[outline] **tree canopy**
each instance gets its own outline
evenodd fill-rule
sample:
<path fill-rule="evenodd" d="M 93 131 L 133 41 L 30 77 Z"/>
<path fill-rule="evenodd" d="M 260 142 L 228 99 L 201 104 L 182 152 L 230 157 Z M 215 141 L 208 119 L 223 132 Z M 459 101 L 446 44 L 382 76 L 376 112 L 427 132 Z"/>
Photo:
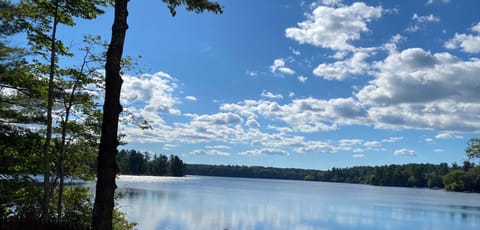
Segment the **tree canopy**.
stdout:
<path fill-rule="evenodd" d="M 468 146 L 465 151 L 469 159 L 476 159 L 476 158 L 480 159 L 480 138 L 473 138 L 469 140 L 468 145 Z"/>
<path fill-rule="evenodd" d="M 13 3 L 9 1 L 0 1 L 0 119 L 1 135 L 0 148 L 2 191 L 2 200 L 9 200 L 1 206 L 0 217 L 14 215 L 20 218 L 30 215 L 46 220 L 53 218 L 59 221 L 65 218 L 70 221 L 88 221 L 90 216 L 85 210 L 91 209 L 91 195 L 83 189 L 69 187 L 64 189 L 64 177 L 91 180 L 95 177 L 91 166 L 94 162 L 99 136 L 99 117 L 101 113 L 93 95 L 86 91 L 86 86 L 95 83 L 100 75 L 95 71 L 99 69 L 98 56 L 104 55 L 101 46 L 95 53 L 93 47 L 100 45 L 93 39 L 85 39 L 85 48 L 76 55 L 86 55 L 80 63 L 68 62 L 71 66 L 58 66 L 59 59 L 69 59 L 73 55 L 56 35 L 56 26 L 74 26 L 77 18 L 92 19 L 103 12 L 99 7 L 105 6 L 110 1 L 30 1 L 24 0 Z M 24 36 L 27 42 L 23 47 L 10 46 L 9 40 L 13 36 Z M 38 179 L 32 177 L 39 174 L 44 175 L 44 188 L 37 186 Z M 79 204 L 72 206 L 73 199 Z"/>
<path fill-rule="evenodd" d="M 185 166 L 182 160 L 178 156 L 174 155 L 167 156 L 162 154 L 153 154 L 153 158 L 149 153 L 145 152 L 141 152 L 134 150 L 120 150 L 117 156 L 117 160 L 119 168 L 119 173 L 126 175 L 141 175 L 164 176 L 173 176 L 178 177 L 185 176 Z"/>

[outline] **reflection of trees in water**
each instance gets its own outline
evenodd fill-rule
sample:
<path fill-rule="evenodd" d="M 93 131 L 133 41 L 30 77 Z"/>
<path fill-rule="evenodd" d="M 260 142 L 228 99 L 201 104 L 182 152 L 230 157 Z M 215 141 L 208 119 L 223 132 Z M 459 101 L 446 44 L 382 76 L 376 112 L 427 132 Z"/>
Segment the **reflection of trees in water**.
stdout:
<path fill-rule="evenodd" d="M 309 183 L 303 182 L 221 178 L 202 178 L 195 181 L 182 179 L 163 183 L 136 183 L 130 184 L 125 197 L 127 206 L 133 211 L 128 212 L 132 220 L 138 221 L 141 229 L 318 229 L 322 227 L 329 229 L 383 229 L 387 226 L 393 229 L 404 229 L 450 227 L 454 229 L 474 229 L 480 222 L 480 206 L 475 206 L 477 202 L 469 202 L 469 194 L 446 193 L 439 191 L 420 189 L 363 186 L 347 184 L 317 183 Z"/>
<path fill-rule="evenodd" d="M 461 222 L 474 223 L 479 223 L 480 221 L 480 207 L 468 206 L 463 206 L 465 205 L 460 206 L 454 205 L 449 205 L 448 208 L 449 212 L 448 212 L 451 219 L 454 220 Z"/>
<path fill-rule="evenodd" d="M 142 192 L 142 190 L 127 188 L 125 190 L 120 192 L 122 197 L 124 196 L 131 199 L 135 199 L 140 196 L 144 194 L 144 192 Z"/>
<path fill-rule="evenodd" d="M 123 198 L 131 199 L 136 200 L 145 200 L 149 201 L 153 203 L 160 202 L 166 200 L 175 199 L 179 197 L 179 195 L 177 191 L 167 190 L 155 190 L 143 189 L 129 188 L 125 188 L 120 191 L 120 197 Z"/>

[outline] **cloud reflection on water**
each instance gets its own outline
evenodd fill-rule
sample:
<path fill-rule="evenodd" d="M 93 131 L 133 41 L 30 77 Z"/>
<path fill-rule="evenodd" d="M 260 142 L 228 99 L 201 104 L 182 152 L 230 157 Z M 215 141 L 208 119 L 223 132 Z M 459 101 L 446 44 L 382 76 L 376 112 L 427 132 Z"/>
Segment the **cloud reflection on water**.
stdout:
<path fill-rule="evenodd" d="M 125 196 L 120 202 L 121 209 L 127 211 L 129 220 L 140 222 L 139 229 L 292 229 L 404 229 L 408 228 L 421 229 L 450 229 L 454 228 L 473 229 L 480 224 L 480 197 L 473 194 L 455 197 L 462 194 L 448 193 L 430 190 L 376 187 L 360 185 L 271 180 L 257 180 L 233 178 L 189 177 L 178 180 L 151 178 L 141 179 L 137 178 L 119 179 L 119 185 Z M 456 199 L 464 200 L 455 206 Z M 468 204 L 469 200 L 474 199 L 478 201 Z M 444 199 L 445 194 L 450 199 Z M 438 203 L 440 199 L 443 203 Z"/>

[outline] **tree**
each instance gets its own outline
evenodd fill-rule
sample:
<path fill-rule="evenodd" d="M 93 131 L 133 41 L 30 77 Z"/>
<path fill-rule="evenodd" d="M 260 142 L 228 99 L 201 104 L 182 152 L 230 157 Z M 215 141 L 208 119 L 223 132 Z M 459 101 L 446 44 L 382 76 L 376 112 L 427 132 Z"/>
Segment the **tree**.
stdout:
<path fill-rule="evenodd" d="M 120 150 L 116 158 L 118 163 L 119 173 L 123 174 L 132 175 L 142 175 L 165 176 L 173 176 L 180 177 L 185 176 L 186 169 L 185 165 L 181 159 L 177 156 L 171 154 L 170 158 L 165 155 L 161 154 L 160 155 L 154 154 L 152 159 L 149 157 L 149 153 L 145 152 L 141 152 L 134 150 Z"/>
<path fill-rule="evenodd" d="M 154 155 L 154 158 L 151 163 L 152 167 L 151 166 L 152 175 L 158 176 L 162 176 L 167 175 L 168 160 L 167 156 L 163 155 L 157 156 L 158 155 Z"/>
<path fill-rule="evenodd" d="M 88 84 L 95 85 L 101 81 L 100 74 L 97 72 L 98 66 L 94 65 L 100 57 L 94 53 L 95 46 L 101 46 L 100 36 L 86 36 L 84 40 L 87 46 L 81 50 L 85 52 L 82 63 L 79 68 L 71 67 L 62 72 L 63 77 L 57 84 L 62 91 L 61 96 L 62 103 L 64 108 L 61 114 L 60 131 L 61 135 L 59 144 L 60 148 L 58 156 L 57 165 L 58 193 L 57 212 L 58 221 L 61 221 L 63 214 L 63 198 L 66 154 L 70 149 L 71 155 L 80 155 L 84 153 L 79 160 L 87 160 L 82 166 L 88 165 L 88 160 L 93 153 L 93 146 L 97 143 L 99 131 L 98 126 L 100 122 L 99 110 L 94 102 L 95 98 L 89 92 L 85 90 Z M 88 168 L 82 172 L 76 167 L 69 167 L 74 170 L 68 175 L 84 179 L 90 179 L 91 172 Z M 76 121 L 70 121 L 71 115 L 76 115 L 86 120 L 82 122 Z M 81 149 L 74 147 L 82 145 Z"/>
<path fill-rule="evenodd" d="M 120 150 L 118 153 L 116 158 L 118 166 L 118 170 L 123 174 L 128 174 L 129 170 L 130 170 L 129 167 L 128 154 L 126 150 Z"/>
<path fill-rule="evenodd" d="M 469 159 L 479 158 L 480 160 L 480 138 L 473 138 L 469 140 L 468 145 L 468 146 L 465 151 Z"/>
<path fill-rule="evenodd" d="M 45 140 L 43 148 L 44 162 L 44 197 L 42 211 L 42 216 L 44 220 L 48 220 L 49 216 L 49 201 L 51 196 L 50 171 L 50 160 L 51 144 L 53 128 L 53 111 L 55 95 L 55 78 L 59 72 L 58 61 L 59 56 L 71 56 L 68 50 L 57 37 L 57 30 L 59 25 L 74 26 L 74 18 L 93 19 L 99 14 L 104 13 L 98 6 L 105 6 L 110 2 L 107 0 L 39 0 L 25 0 L 18 3 L 16 15 L 18 21 L 26 28 L 25 31 L 33 53 L 38 55 L 44 62 L 34 57 L 34 61 L 40 73 L 45 75 L 48 79 L 48 87 L 46 113 L 46 129 Z"/>
<path fill-rule="evenodd" d="M 114 195 L 116 187 L 115 178 L 118 168 L 115 161 L 118 152 L 117 147 L 119 143 L 118 136 L 118 126 L 119 116 L 122 111 L 120 100 L 121 85 L 123 81 L 120 74 L 121 66 L 120 67 L 126 32 L 128 26 L 127 22 L 128 10 L 128 0 L 115 0 L 114 19 L 111 40 L 108 48 L 105 69 L 106 73 L 105 80 L 105 96 L 103 110 L 103 118 L 98 158 L 98 162 L 96 192 L 92 218 L 93 220 L 92 227 L 95 229 L 112 229 L 112 214 L 114 206 Z M 176 7 L 180 5 L 185 5 L 187 10 L 200 13 L 205 10 L 217 13 L 222 13 L 222 8 L 217 2 L 213 3 L 206 0 L 161 0 L 166 3 L 172 15 L 176 14 Z"/>
<path fill-rule="evenodd" d="M 427 184 L 428 188 L 439 188 L 443 186 L 442 181 L 442 177 L 437 174 L 432 172 L 426 175 L 427 179 Z"/>
<path fill-rule="evenodd" d="M 0 124 L 0 219 L 13 214 L 19 217 L 25 216 L 29 211 L 37 209 L 41 206 L 40 199 L 41 192 L 28 175 L 40 173 L 38 166 L 41 162 L 41 156 L 37 150 L 41 148 L 42 138 L 39 134 L 23 128 Z"/>
<path fill-rule="evenodd" d="M 143 154 L 134 150 L 130 150 L 128 154 L 128 163 L 129 169 L 130 174 L 135 175 L 144 175 L 146 171 L 147 167 L 147 163 L 146 156 Z"/>
<path fill-rule="evenodd" d="M 46 82 L 42 79 L 37 78 L 33 72 L 33 66 L 26 61 L 27 50 L 25 48 L 11 47 L 6 37 L 13 35 L 25 30 L 25 26 L 15 18 L 18 13 L 17 7 L 5 1 L 1 1 L 0 4 L 0 95 L 0 122 L 11 125 L 20 124 L 24 125 L 29 124 L 43 124 L 45 120 L 42 109 L 44 106 L 42 98 L 46 96 L 45 90 Z"/>
<path fill-rule="evenodd" d="M 174 155 L 170 155 L 170 158 L 168 164 L 168 175 L 170 176 L 174 176 L 178 177 L 186 175 L 185 174 L 185 168 L 183 162 L 178 156 Z"/>
<path fill-rule="evenodd" d="M 75 176 L 83 179 L 92 177 L 92 170 L 87 166 L 92 165 L 90 156 L 97 151 L 98 143 L 96 135 L 99 131 L 98 125 L 94 122 L 100 113 L 89 94 L 85 92 L 84 85 L 92 82 L 90 69 L 80 67 L 60 68 L 57 63 L 59 58 L 71 56 L 68 50 L 56 36 L 56 30 L 59 25 L 74 26 L 74 18 L 92 19 L 104 12 L 99 7 L 106 6 L 111 0 L 83 0 L 79 1 L 65 0 L 25 0 L 12 4 L 8 1 L 0 1 L 0 23 L 1 35 L 0 46 L 0 121 L 12 130 L 17 129 L 21 126 L 28 127 L 34 124 L 38 127 L 46 126 L 46 134 L 43 142 L 43 166 L 44 184 L 42 210 L 42 218 L 47 219 L 51 214 L 52 204 L 49 202 L 54 195 L 56 183 L 60 179 L 58 195 L 58 218 L 62 218 L 62 207 L 63 181 L 64 175 Z M 8 47 L 2 38 L 23 31 L 28 41 L 28 45 L 23 49 Z M 69 116 L 74 113 L 83 117 L 90 117 L 83 122 L 69 121 Z M 57 166 L 57 176 L 52 182 L 51 177 L 55 162 Z M 53 122 L 52 112 L 60 114 L 61 119 Z M 52 136 L 53 132 L 58 132 L 62 139 Z M 68 152 L 75 152 L 75 156 L 65 157 Z M 41 134 L 44 130 L 40 129 L 36 134 Z M 36 169 L 42 166 L 37 162 Z M 61 127 L 54 127 L 55 122 Z M 89 146 L 96 146 L 93 151 Z M 28 55 L 28 61 L 23 57 Z M 29 161 L 22 161 L 24 164 Z"/>
<path fill-rule="evenodd" d="M 465 177 L 467 173 L 463 170 L 458 169 L 454 169 L 447 174 L 443 177 L 443 182 L 446 190 L 451 191 L 465 191 Z"/>
<path fill-rule="evenodd" d="M 41 147 L 42 139 L 40 135 L 21 126 L 43 123 L 44 118 L 42 114 L 43 102 L 40 98 L 44 97 L 45 81 L 33 77 L 32 69 L 25 59 L 27 49 L 10 46 L 6 38 L 24 30 L 25 26 L 14 19 L 19 9 L 8 1 L 0 1 L 0 7 L 0 163 L 0 219 L 10 214 L 25 215 L 30 209 L 36 209 L 40 206 L 36 194 L 41 194 L 33 184 L 29 175 L 39 173 L 40 157 L 37 150 Z"/>

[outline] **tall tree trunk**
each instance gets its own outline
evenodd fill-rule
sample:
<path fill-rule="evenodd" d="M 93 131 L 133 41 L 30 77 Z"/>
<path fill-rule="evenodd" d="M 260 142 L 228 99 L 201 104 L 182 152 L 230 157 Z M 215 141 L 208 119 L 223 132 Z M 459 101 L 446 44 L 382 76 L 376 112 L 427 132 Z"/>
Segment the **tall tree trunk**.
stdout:
<path fill-rule="evenodd" d="M 58 161 L 58 166 L 57 173 L 60 181 L 59 184 L 58 196 L 57 211 L 57 221 L 60 222 L 62 218 L 63 206 L 63 201 L 64 179 L 64 164 L 66 148 L 66 137 L 67 127 L 69 120 L 70 110 L 72 105 L 71 101 L 66 110 L 65 117 L 62 126 L 61 148 L 61 150 Z M 75 90 L 75 86 L 72 91 L 71 98 L 72 101 L 73 99 L 73 94 Z"/>
<path fill-rule="evenodd" d="M 114 204 L 114 195 L 116 187 L 115 179 L 118 168 L 116 163 L 117 147 L 119 143 L 117 135 L 119 115 L 122 110 L 120 103 L 120 98 L 121 86 L 123 81 L 120 75 L 120 63 L 122 56 L 126 32 L 128 28 L 127 21 L 128 12 L 127 10 L 128 0 L 115 0 L 115 7 L 114 22 L 112 28 L 112 34 L 110 43 L 108 48 L 106 64 L 105 68 L 106 72 L 105 97 L 103 108 L 103 118 L 100 143 L 99 148 L 96 191 L 95 201 L 93 211 L 93 229 L 112 229 L 112 220 Z"/>
<path fill-rule="evenodd" d="M 61 223 L 63 208 L 63 197 L 65 170 L 65 164 L 66 146 L 67 148 L 66 142 L 66 138 L 67 132 L 70 113 L 74 103 L 75 96 L 76 90 L 80 82 L 80 78 L 77 78 L 74 83 L 72 90 L 67 98 L 64 99 L 65 112 L 65 116 L 64 121 L 62 124 L 61 148 L 61 149 L 58 161 L 58 167 L 57 172 L 60 180 L 59 184 L 58 197 L 57 210 L 58 214 L 57 219 Z M 82 65 L 80 70 L 80 74 L 83 73 L 84 68 L 86 64 L 86 60 L 88 53 L 84 56 Z"/>
<path fill-rule="evenodd" d="M 50 51 L 50 59 L 49 80 L 47 102 L 47 125 L 46 136 L 43 150 L 44 158 L 44 194 L 42 206 L 42 217 L 44 221 L 48 221 L 49 216 L 49 212 L 50 188 L 50 162 L 49 155 L 50 147 L 52 132 L 52 114 L 54 99 L 53 91 L 54 89 L 54 79 L 56 67 L 56 34 L 57 26 L 59 22 L 58 15 L 58 3 L 56 0 L 55 4 L 53 25 L 52 26 L 52 31 L 50 39 L 51 40 Z"/>

